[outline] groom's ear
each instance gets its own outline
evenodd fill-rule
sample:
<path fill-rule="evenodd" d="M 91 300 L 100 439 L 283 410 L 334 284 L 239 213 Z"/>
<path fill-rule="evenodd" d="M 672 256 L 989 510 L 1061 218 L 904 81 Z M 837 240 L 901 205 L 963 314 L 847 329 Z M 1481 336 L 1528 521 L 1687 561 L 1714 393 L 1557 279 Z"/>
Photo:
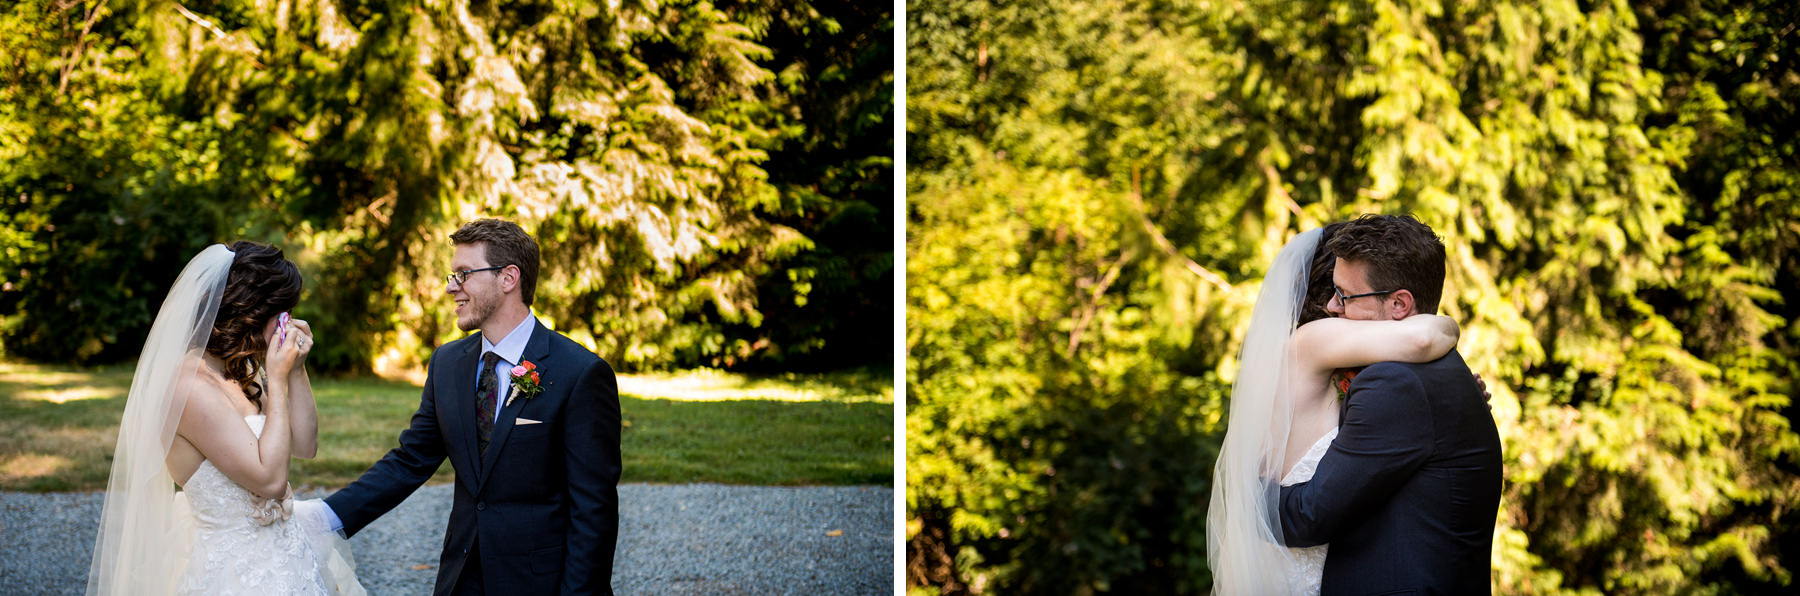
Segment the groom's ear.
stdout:
<path fill-rule="evenodd" d="M 1408 289 L 1400 289 L 1391 296 L 1387 305 L 1393 320 L 1401 320 L 1418 313 L 1415 298 Z"/>
<path fill-rule="evenodd" d="M 508 293 L 516 291 L 519 287 L 521 273 L 519 268 L 515 265 L 509 265 L 501 271 L 501 288 L 503 292 Z"/>

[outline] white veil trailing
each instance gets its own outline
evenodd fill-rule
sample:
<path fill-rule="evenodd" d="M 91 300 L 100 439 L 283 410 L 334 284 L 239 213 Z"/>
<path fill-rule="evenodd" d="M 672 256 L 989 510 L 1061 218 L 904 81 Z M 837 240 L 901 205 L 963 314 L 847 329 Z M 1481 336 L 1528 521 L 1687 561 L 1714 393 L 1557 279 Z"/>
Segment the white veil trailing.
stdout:
<path fill-rule="evenodd" d="M 87 587 L 87 595 L 164 594 L 173 592 L 191 545 L 191 517 L 183 510 L 165 462 L 187 397 L 186 390 L 204 354 L 235 254 L 223 245 L 212 245 L 193 258 L 182 271 L 159 310 L 137 364 L 122 419 Z"/>
<path fill-rule="evenodd" d="M 1296 556 L 1285 545 L 1279 522 L 1279 485 L 1294 405 L 1293 391 L 1289 391 L 1288 344 L 1306 294 L 1310 265 L 1322 231 L 1316 228 L 1299 234 L 1281 250 L 1265 277 L 1240 354 L 1239 369 L 1232 392 L 1227 432 L 1214 472 L 1207 524 L 1208 561 L 1213 575 L 1214 595 L 1294 594 L 1302 591 Z"/>

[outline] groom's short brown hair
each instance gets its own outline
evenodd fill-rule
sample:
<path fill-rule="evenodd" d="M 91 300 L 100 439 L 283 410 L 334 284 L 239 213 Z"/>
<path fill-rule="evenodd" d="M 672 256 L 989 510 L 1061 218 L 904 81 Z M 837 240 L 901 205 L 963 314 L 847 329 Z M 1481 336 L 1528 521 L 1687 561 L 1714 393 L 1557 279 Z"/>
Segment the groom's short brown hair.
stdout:
<path fill-rule="evenodd" d="M 521 297 L 527 307 L 533 304 L 540 263 L 539 249 L 536 241 L 518 225 L 508 221 L 497 219 L 480 219 L 466 224 L 449 236 L 455 244 L 484 244 L 488 265 L 500 267 L 511 265 L 519 268 Z"/>
<path fill-rule="evenodd" d="M 1441 240 L 1429 227 L 1408 215 L 1384 215 L 1366 214 L 1344 224 L 1328 242 L 1327 248 L 1337 258 L 1365 264 L 1372 291 L 1407 289 L 1413 295 L 1416 311 L 1423 314 L 1436 314 L 1441 298 L 1445 272 L 1446 252 Z"/>

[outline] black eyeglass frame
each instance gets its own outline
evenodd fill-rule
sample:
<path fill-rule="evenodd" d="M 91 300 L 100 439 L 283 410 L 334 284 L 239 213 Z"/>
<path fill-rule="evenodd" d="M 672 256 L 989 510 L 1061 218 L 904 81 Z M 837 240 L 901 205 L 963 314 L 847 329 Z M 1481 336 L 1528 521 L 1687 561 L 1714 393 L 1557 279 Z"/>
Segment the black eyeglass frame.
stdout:
<path fill-rule="evenodd" d="M 445 277 L 447 285 L 454 284 L 460 286 L 466 282 L 468 275 L 478 272 L 490 271 L 503 269 L 511 265 L 502 265 L 468 270 L 454 271 Z"/>
<path fill-rule="evenodd" d="M 1383 291 L 1378 291 L 1349 295 L 1345 295 L 1340 288 L 1333 284 L 1333 289 L 1341 304 L 1346 304 L 1353 299 L 1394 293 L 1400 290 L 1399 288 Z"/>

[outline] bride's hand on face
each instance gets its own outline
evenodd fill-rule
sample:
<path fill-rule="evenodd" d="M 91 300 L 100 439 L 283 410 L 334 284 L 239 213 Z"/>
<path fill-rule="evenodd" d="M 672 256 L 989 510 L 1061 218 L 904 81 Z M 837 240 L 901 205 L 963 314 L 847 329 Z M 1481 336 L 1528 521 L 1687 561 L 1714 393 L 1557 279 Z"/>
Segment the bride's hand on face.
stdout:
<path fill-rule="evenodd" d="M 269 347 L 265 359 L 270 379 L 285 379 L 295 369 L 298 362 L 310 350 L 310 338 L 305 338 L 299 331 L 294 322 L 289 322 L 285 327 L 286 338 L 282 337 L 283 330 L 278 328 L 266 339 Z"/>
<path fill-rule="evenodd" d="M 313 333 L 308 322 L 300 319 L 292 319 L 287 341 L 296 342 L 299 353 L 298 361 L 302 363 L 309 353 L 315 342 Z M 294 370 L 301 370 L 301 366 L 296 366 Z"/>

